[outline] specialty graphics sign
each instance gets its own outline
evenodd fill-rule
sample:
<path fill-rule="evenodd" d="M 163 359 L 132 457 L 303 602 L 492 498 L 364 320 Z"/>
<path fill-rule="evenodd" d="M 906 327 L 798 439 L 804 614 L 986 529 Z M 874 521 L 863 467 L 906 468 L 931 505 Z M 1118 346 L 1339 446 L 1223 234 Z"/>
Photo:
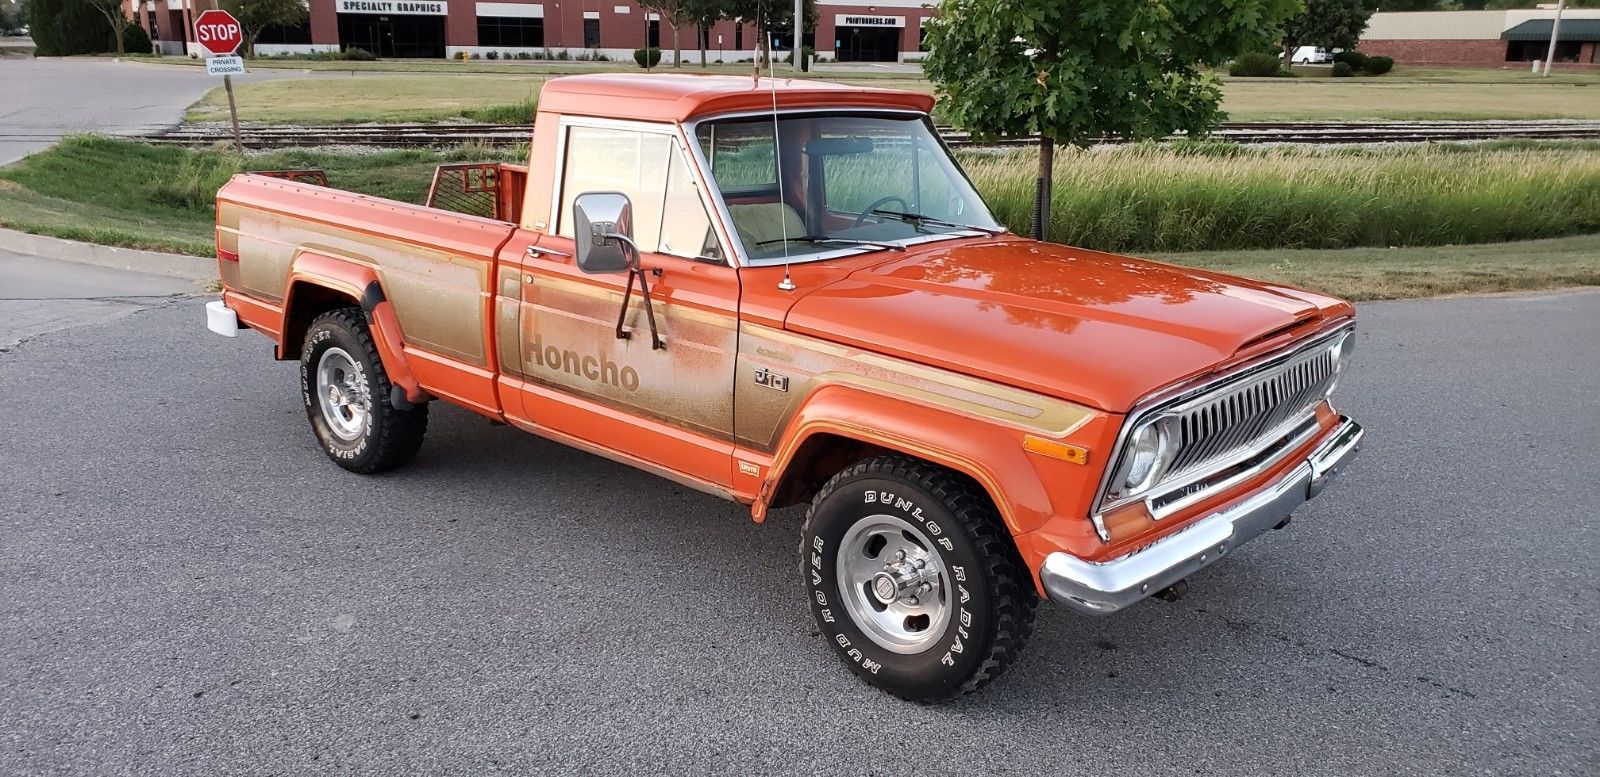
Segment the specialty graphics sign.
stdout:
<path fill-rule="evenodd" d="M 444 0 L 338 0 L 337 13 L 395 15 L 447 15 L 448 3 Z"/>
<path fill-rule="evenodd" d="M 905 16 L 885 16 L 842 14 L 836 14 L 835 23 L 837 27 L 905 27 Z"/>

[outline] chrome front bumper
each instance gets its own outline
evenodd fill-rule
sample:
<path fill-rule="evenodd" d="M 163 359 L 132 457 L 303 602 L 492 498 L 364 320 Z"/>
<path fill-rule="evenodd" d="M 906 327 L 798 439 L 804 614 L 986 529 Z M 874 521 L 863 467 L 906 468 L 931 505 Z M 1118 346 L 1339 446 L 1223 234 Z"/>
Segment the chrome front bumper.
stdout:
<path fill-rule="evenodd" d="M 1049 554 L 1039 574 L 1050 599 L 1086 614 L 1103 615 L 1116 612 L 1207 567 L 1241 544 L 1280 524 L 1298 507 L 1318 494 L 1358 449 L 1364 432 L 1357 422 L 1342 416 L 1339 427 L 1298 466 L 1238 503 L 1206 517 L 1179 532 L 1122 558 L 1100 563 L 1087 562 L 1062 551 Z"/>

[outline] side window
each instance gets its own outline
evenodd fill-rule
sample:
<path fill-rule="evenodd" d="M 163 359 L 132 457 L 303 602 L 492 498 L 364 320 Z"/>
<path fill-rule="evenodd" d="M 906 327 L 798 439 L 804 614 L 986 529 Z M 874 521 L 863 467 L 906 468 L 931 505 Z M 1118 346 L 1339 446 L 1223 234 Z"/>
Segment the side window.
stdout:
<path fill-rule="evenodd" d="M 642 252 L 654 252 L 658 250 L 669 157 L 674 153 L 672 138 L 667 135 L 620 129 L 574 126 L 568 128 L 557 234 L 573 238 L 572 202 L 579 195 L 589 192 L 615 191 L 627 195 L 632 203 L 634 226 L 634 241 Z"/>
<path fill-rule="evenodd" d="M 724 256 L 703 203 L 694 177 L 680 152 L 675 148 L 670 156 L 666 193 L 662 214 L 659 252 L 696 259 L 723 260 Z"/>

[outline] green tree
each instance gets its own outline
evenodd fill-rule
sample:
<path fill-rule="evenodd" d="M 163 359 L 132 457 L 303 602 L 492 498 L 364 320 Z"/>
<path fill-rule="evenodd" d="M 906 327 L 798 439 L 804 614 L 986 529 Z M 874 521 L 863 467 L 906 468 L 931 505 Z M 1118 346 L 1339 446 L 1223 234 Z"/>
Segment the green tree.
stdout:
<path fill-rule="evenodd" d="M 693 21 L 692 8 L 698 0 L 644 0 L 640 4 L 643 9 L 657 13 L 661 22 L 671 25 L 673 44 L 673 68 L 681 68 L 681 48 L 680 27 Z"/>
<path fill-rule="evenodd" d="M 1281 46 L 1284 67 L 1290 67 L 1294 50 L 1303 44 L 1331 48 L 1354 49 L 1376 7 L 1374 0 L 1305 0 L 1302 10 L 1284 23 Z"/>
<path fill-rule="evenodd" d="M 706 67 L 708 60 L 706 47 L 709 36 L 705 31 L 709 30 L 719 21 L 727 17 L 728 5 L 724 0 L 687 0 L 688 7 L 687 14 L 689 19 L 697 28 L 697 45 L 699 49 L 701 68 Z"/>
<path fill-rule="evenodd" d="M 758 69 L 771 59 L 770 43 L 773 36 L 792 35 L 794 23 L 794 9 L 792 0 L 715 0 L 722 8 L 721 18 L 738 19 L 756 26 L 759 39 L 756 63 Z M 803 7 L 805 29 L 814 29 L 817 12 L 815 0 L 805 0 Z M 799 49 L 801 41 L 794 41 L 794 48 Z"/>
<path fill-rule="evenodd" d="M 1106 136 L 1130 139 L 1160 138 L 1177 131 L 1200 135 L 1222 119 L 1220 85 L 1210 71 L 1240 52 L 1272 45 L 1282 21 L 1297 10 L 1298 0 L 1170 0 L 1139 2 L 1125 0 L 948 0 L 927 27 L 928 55 L 922 66 L 936 88 L 945 117 L 981 138 L 1037 134 L 1040 138 L 1034 235 L 1041 238 L 1046 233 L 1055 144 L 1088 145 Z"/>
<path fill-rule="evenodd" d="M 104 25 L 104 18 L 98 9 L 84 0 L 29 0 L 27 20 L 37 56 L 63 56 L 111 51 L 116 49 L 113 32 Z"/>
<path fill-rule="evenodd" d="M 243 49 L 246 56 L 255 56 L 255 41 L 268 26 L 296 26 L 306 21 L 309 11 L 305 0 L 222 0 L 221 7 L 229 12 L 239 21 L 244 37 Z"/>
<path fill-rule="evenodd" d="M 12 29 L 22 26 L 14 21 L 9 0 L 0 0 L 0 35 L 8 34 Z"/>
<path fill-rule="evenodd" d="M 124 28 L 128 22 L 124 14 L 123 0 L 78 0 L 87 4 L 97 12 L 109 26 L 117 54 L 120 58 L 126 55 L 125 47 Z"/>

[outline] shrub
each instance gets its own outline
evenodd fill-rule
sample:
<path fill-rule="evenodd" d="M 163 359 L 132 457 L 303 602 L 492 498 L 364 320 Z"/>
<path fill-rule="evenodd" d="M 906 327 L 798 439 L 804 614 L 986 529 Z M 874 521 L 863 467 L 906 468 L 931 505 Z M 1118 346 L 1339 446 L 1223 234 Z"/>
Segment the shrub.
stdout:
<path fill-rule="evenodd" d="M 1391 71 L 1394 65 L 1394 61 L 1391 57 L 1379 55 L 1367 58 L 1364 69 L 1366 73 L 1376 76 L 1385 74 Z"/>
<path fill-rule="evenodd" d="M 1262 53 L 1247 53 L 1239 56 L 1229 67 L 1229 75 L 1236 77 L 1270 77 L 1279 75 L 1281 67 L 1279 59 L 1273 55 Z"/>
<path fill-rule="evenodd" d="M 534 58 L 532 53 L 525 51 L 517 52 L 516 57 L 519 60 L 531 60 Z"/>
<path fill-rule="evenodd" d="M 137 24 L 129 23 L 124 26 L 122 33 L 124 51 L 129 54 L 150 54 L 153 49 L 151 40 L 145 30 Z"/>
<path fill-rule="evenodd" d="M 485 54 L 485 59 L 490 60 L 499 60 L 499 53 L 496 51 L 490 51 Z"/>
<path fill-rule="evenodd" d="M 379 58 L 371 52 L 359 47 L 350 47 L 342 50 L 341 57 L 346 60 L 357 61 L 375 61 Z"/>
<path fill-rule="evenodd" d="M 651 68 L 656 66 L 661 62 L 662 53 L 660 49 L 652 47 L 653 48 L 643 48 L 634 50 L 633 55 L 634 61 L 642 68 Z"/>
<path fill-rule="evenodd" d="M 1332 57 L 1333 63 L 1344 63 L 1348 65 L 1352 71 L 1359 71 L 1364 69 L 1368 60 L 1367 56 L 1358 51 L 1350 50 L 1352 51 L 1343 51 L 1335 53 Z"/>
<path fill-rule="evenodd" d="M 1353 77 L 1354 73 L 1352 66 L 1347 62 L 1336 62 L 1332 65 L 1331 72 L 1331 77 Z"/>

